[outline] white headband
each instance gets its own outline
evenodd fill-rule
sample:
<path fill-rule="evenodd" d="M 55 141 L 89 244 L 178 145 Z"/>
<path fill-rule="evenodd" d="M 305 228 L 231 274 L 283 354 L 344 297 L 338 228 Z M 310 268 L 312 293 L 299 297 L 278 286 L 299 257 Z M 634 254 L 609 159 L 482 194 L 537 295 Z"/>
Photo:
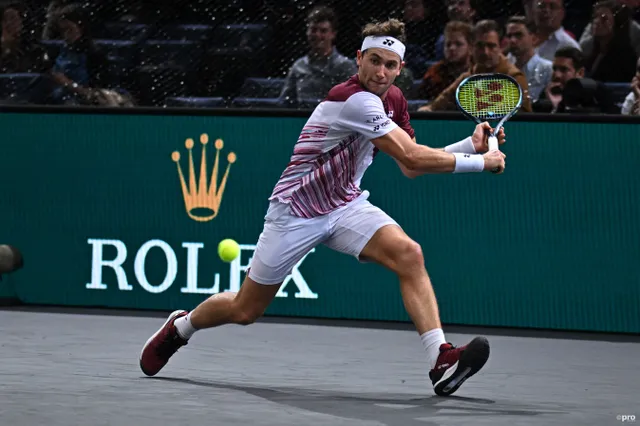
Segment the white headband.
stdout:
<path fill-rule="evenodd" d="M 367 36 L 363 41 L 361 49 L 362 52 L 370 48 L 380 48 L 388 50 L 393 52 L 399 55 L 402 61 L 404 59 L 405 49 L 405 45 L 399 40 L 393 37 L 387 36 Z"/>

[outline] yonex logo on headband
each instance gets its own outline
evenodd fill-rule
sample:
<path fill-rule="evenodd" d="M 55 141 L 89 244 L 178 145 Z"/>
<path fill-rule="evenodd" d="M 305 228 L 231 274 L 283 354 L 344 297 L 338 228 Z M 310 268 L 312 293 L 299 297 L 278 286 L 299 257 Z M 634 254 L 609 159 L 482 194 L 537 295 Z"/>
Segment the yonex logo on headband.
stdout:
<path fill-rule="evenodd" d="M 405 59 L 404 58 L 405 50 L 405 45 L 399 40 L 393 37 L 387 36 L 367 36 L 363 41 L 361 51 L 364 51 L 370 48 L 380 48 L 391 51 L 399 55 L 401 60 Z"/>

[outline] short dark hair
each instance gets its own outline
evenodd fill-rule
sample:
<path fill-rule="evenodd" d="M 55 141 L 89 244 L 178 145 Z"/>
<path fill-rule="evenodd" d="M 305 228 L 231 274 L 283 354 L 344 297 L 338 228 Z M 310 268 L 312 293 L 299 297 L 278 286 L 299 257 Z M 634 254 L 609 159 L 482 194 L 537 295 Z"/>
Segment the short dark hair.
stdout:
<path fill-rule="evenodd" d="M 311 10 L 307 16 L 307 24 L 315 24 L 328 21 L 331 25 L 332 29 L 336 30 L 337 24 L 337 20 L 336 15 L 333 9 L 329 7 L 324 6 L 320 6 Z"/>
<path fill-rule="evenodd" d="M 502 37 L 502 31 L 500 25 L 494 20 L 486 19 L 480 21 L 476 23 L 473 29 L 473 33 L 474 39 L 478 39 L 480 35 L 486 34 L 490 32 L 495 32 L 498 34 L 499 38 Z"/>
<path fill-rule="evenodd" d="M 365 38 L 369 36 L 386 36 L 393 37 L 406 44 L 405 24 L 397 19 L 391 19 L 383 22 L 375 22 L 367 24 L 362 31 L 362 38 Z"/>
<path fill-rule="evenodd" d="M 472 44 L 473 38 L 473 28 L 471 24 L 465 22 L 459 21 L 450 21 L 445 25 L 444 33 L 445 37 L 449 37 L 452 33 L 458 33 L 462 34 L 469 44 Z"/>
<path fill-rule="evenodd" d="M 521 15 L 510 16 L 506 23 L 506 25 L 513 24 L 517 24 L 524 25 L 530 33 L 534 34 L 536 31 L 536 27 L 534 22 Z"/>
<path fill-rule="evenodd" d="M 575 70 L 578 70 L 584 67 L 584 57 L 581 51 L 574 47 L 569 46 L 565 46 L 560 48 L 556 51 L 554 56 L 557 58 L 566 58 L 571 59 Z"/>

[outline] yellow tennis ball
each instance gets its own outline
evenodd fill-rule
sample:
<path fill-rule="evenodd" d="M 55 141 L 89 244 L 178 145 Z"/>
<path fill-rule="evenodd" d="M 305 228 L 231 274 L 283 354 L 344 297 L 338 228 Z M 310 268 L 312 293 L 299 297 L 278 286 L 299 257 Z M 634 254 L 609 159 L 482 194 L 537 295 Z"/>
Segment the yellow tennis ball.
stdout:
<path fill-rule="evenodd" d="M 231 239 L 224 239 L 219 243 L 218 248 L 218 252 L 219 256 L 222 260 L 226 262 L 230 262 L 237 258 L 240 253 L 240 248 L 238 244 L 235 240 Z"/>

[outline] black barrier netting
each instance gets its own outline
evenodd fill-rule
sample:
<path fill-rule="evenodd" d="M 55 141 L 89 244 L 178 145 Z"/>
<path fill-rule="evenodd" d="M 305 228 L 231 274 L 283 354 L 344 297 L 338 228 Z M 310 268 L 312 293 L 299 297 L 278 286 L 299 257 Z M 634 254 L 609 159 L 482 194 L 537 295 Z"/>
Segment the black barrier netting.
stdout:
<path fill-rule="evenodd" d="M 315 88 L 306 103 L 283 103 L 282 95 L 287 75 L 295 61 L 307 54 L 314 44 L 322 44 L 326 34 L 310 36 L 308 18 L 311 11 L 320 6 L 331 8 L 330 29 L 335 32 L 335 47 L 337 52 L 352 61 L 361 42 L 360 31 L 367 22 L 394 17 L 406 22 L 409 48 L 406 69 L 398 82 L 409 97 L 412 88 L 430 66 L 442 57 L 439 41 L 448 19 L 495 19 L 503 25 L 509 15 L 526 13 L 523 0 L 352 0 L 348 1 L 242 0 L 215 1 L 123 0 L 70 2 L 66 1 L 26 1 L 3 1 L 2 35 L 21 34 L 19 42 L 15 46 L 3 38 L 3 55 L 0 63 L 1 81 L 0 96 L 4 102 L 61 105 L 110 105 L 236 107 L 311 107 L 322 94 L 323 87 Z M 580 32 L 591 16 L 591 0 L 567 0 L 565 27 Z M 349 72 L 353 69 L 345 65 L 339 72 Z M 85 43 L 69 42 L 79 38 Z M 473 17 L 466 12 L 473 7 Z"/>

